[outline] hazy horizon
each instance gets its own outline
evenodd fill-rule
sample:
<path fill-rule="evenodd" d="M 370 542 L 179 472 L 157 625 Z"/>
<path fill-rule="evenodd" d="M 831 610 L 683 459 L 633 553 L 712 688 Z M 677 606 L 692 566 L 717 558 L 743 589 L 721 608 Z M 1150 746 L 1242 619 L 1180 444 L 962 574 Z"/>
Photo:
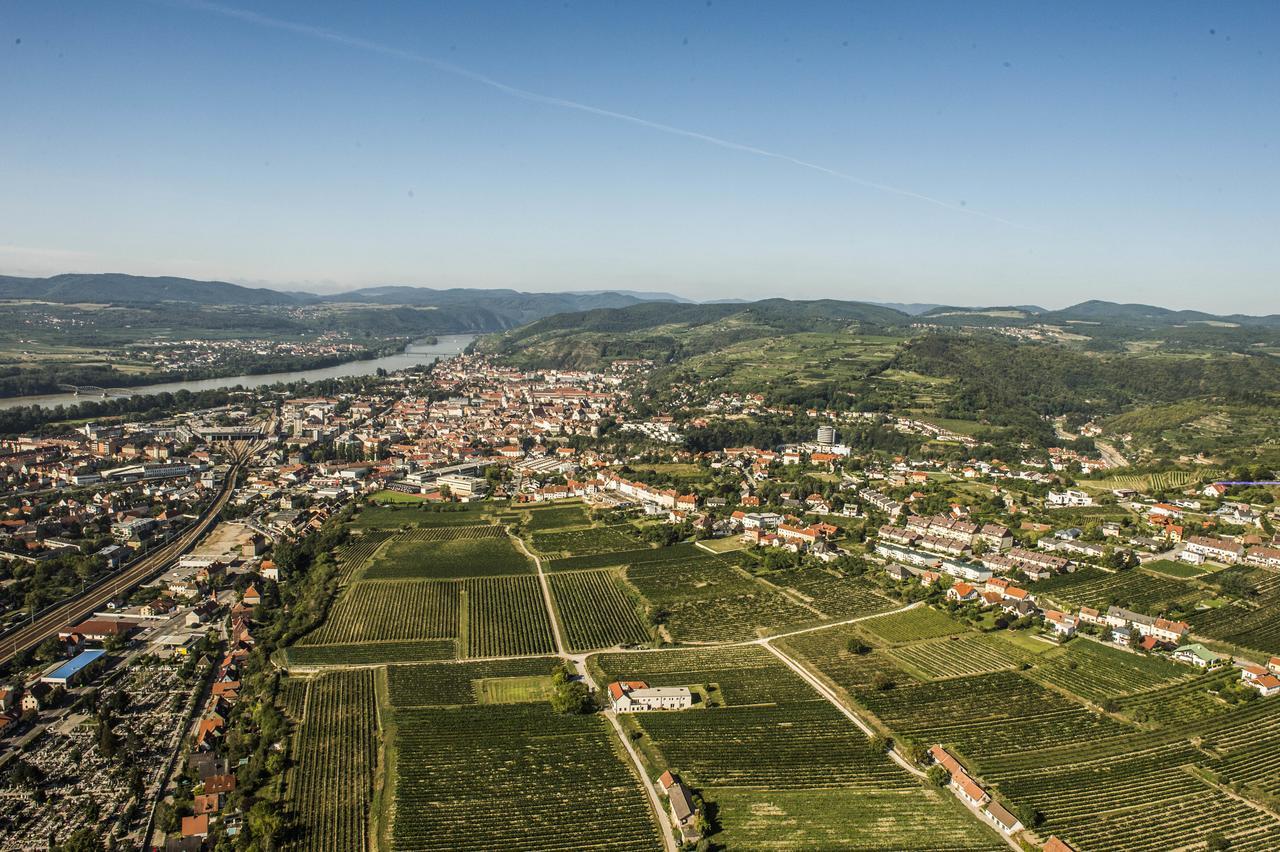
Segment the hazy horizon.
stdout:
<path fill-rule="evenodd" d="M 0 150 L 9 203 L 0 205 L 0 267 L 9 274 L 47 276 L 71 271 L 169 275 L 323 293 L 383 285 L 498 288 L 526 291 L 643 290 L 697 299 L 830 298 L 880 302 L 1061 307 L 1092 299 L 1219 313 L 1274 314 L 1280 227 L 1279 9 L 1271 4 L 1129 6 L 917 3 L 884 8 L 819 3 L 784 12 L 720 2 L 601 8 L 515 3 L 382 10 L 290 0 L 261 11 L 194 0 L 139 0 L 106 6 L 15 5 L 0 26 L 0 83 L 14 93 Z"/>

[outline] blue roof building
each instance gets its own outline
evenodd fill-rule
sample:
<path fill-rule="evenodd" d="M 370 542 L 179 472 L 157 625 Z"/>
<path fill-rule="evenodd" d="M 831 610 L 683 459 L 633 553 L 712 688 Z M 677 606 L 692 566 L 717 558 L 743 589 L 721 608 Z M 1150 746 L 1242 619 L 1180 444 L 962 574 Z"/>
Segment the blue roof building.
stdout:
<path fill-rule="evenodd" d="M 87 669 L 105 655 L 105 650 L 99 649 L 93 649 L 84 651 L 41 677 L 39 682 L 66 687 L 74 685 L 77 680 L 86 673 Z"/>

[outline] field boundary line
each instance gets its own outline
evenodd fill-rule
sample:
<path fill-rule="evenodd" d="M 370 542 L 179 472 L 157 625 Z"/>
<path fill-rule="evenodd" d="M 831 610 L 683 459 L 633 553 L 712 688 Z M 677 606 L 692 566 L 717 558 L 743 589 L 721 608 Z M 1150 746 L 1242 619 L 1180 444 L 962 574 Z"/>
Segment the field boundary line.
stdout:
<path fill-rule="evenodd" d="M 529 551 L 523 540 L 517 536 L 512 536 L 522 554 L 534 562 L 545 607 L 551 623 L 556 655 L 563 659 L 570 659 L 561 632 L 561 626 L 555 608 L 548 580 L 540 558 Z"/>

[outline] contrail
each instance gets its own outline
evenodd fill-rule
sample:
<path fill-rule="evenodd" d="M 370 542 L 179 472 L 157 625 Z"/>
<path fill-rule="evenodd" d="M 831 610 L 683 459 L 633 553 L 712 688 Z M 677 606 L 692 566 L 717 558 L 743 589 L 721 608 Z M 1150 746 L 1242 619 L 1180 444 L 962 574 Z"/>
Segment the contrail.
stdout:
<path fill-rule="evenodd" d="M 903 188 L 870 180 L 785 154 L 581 102 L 524 89 L 456 64 L 382 43 L 310 25 L 268 16 L 252 11 L 203 0 L 160 0 L 169 4 L 220 15 L 260 26 L 284 31 L 428 66 L 442 72 L 478 83 L 518 99 L 581 112 L 628 123 L 671 135 L 687 138 L 726 149 L 776 160 L 833 177 L 862 187 L 913 199 L 960 213 L 976 216 L 1016 228 L 1033 231 L 1037 229 L 976 209 Z"/>

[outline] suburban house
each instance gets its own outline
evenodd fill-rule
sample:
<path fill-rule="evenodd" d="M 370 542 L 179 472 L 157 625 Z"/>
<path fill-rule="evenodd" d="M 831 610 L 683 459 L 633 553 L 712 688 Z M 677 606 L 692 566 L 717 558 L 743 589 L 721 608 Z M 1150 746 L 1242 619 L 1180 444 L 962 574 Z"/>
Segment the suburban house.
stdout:
<path fill-rule="evenodd" d="M 609 693 L 613 709 L 618 712 L 640 712 L 656 710 L 682 710 L 692 707 L 692 692 L 686 687 L 650 687 L 645 681 L 617 681 L 609 684 Z"/>
<path fill-rule="evenodd" d="M 1220 661 L 1221 657 L 1198 643 L 1194 643 L 1178 647 L 1171 655 L 1173 659 L 1200 667 L 1206 668 L 1215 664 Z"/>
<path fill-rule="evenodd" d="M 1023 826 L 1020 820 L 998 802 L 992 801 L 986 809 L 985 814 L 1004 834 L 1009 835 L 1019 831 Z"/>
<path fill-rule="evenodd" d="M 1266 668 L 1252 663 L 1245 663 L 1241 665 L 1241 681 L 1255 688 L 1263 697 L 1269 697 L 1280 694 L 1280 680 Z"/>
<path fill-rule="evenodd" d="M 1075 634 L 1079 622 L 1078 618 L 1072 615 L 1054 610 L 1045 610 L 1044 615 L 1045 622 L 1060 636 L 1069 637 Z"/>

